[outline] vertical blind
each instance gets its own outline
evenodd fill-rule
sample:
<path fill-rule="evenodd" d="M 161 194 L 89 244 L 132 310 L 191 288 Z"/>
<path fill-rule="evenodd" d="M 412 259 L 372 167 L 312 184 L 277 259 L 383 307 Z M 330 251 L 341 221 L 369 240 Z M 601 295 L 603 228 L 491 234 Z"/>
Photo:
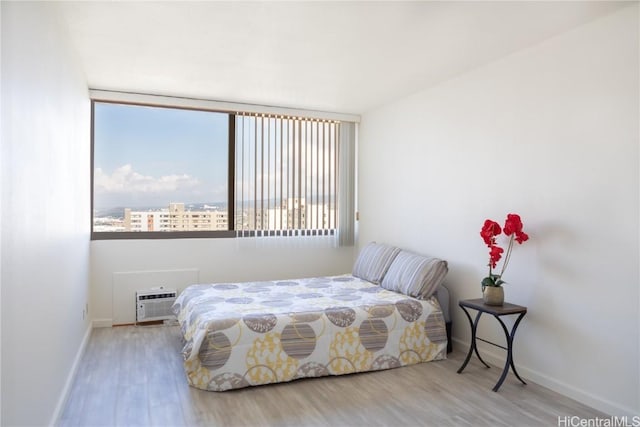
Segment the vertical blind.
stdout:
<path fill-rule="evenodd" d="M 344 140 L 344 124 L 338 121 L 278 115 L 247 113 L 236 113 L 235 178 L 235 229 L 238 236 L 316 236 L 339 235 L 341 224 L 351 222 L 344 212 L 353 212 L 353 185 L 344 182 L 352 180 L 353 156 L 349 154 L 354 143 Z M 344 170 L 351 171 L 343 178 Z"/>

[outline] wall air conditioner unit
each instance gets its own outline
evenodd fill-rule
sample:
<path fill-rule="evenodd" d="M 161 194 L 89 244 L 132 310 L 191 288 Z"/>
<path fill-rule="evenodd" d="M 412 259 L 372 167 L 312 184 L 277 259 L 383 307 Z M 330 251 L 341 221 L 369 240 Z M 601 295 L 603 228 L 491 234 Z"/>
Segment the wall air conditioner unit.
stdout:
<path fill-rule="evenodd" d="M 136 322 L 159 321 L 157 320 L 176 319 L 171 310 L 171 307 L 177 296 L 176 290 L 156 289 L 136 291 Z"/>

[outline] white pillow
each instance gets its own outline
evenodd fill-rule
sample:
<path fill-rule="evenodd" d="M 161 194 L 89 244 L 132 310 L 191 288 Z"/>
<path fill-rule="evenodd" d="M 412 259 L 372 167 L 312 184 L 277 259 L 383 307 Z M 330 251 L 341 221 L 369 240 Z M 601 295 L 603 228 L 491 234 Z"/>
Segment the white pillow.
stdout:
<path fill-rule="evenodd" d="M 401 251 L 395 258 L 381 283 L 383 288 L 414 297 L 424 299 L 431 296 L 442 282 L 448 271 L 448 265 L 446 261 L 437 258 L 424 256 L 405 251 Z"/>
<path fill-rule="evenodd" d="M 379 285 L 393 261 L 400 251 L 399 248 L 385 244 L 378 244 L 371 242 L 362 249 L 354 265 L 352 275 L 362 279 Z"/>

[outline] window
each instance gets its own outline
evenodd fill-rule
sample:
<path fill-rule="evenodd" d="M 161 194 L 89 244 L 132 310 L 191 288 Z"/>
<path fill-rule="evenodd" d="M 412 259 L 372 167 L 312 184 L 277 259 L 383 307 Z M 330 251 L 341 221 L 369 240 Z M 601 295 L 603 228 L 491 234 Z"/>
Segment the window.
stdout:
<path fill-rule="evenodd" d="M 201 236 L 211 236 L 233 230 L 226 218 L 234 194 L 229 189 L 231 141 L 230 132 L 233 122 L 233 115 L 219 112 L 93 101 L 93 238 L 110 238 L 153 237 L 148 233 L 155 233 L 157 237 L 183 237 L 183 235 L 169 236 L 162 232 L 199 232 Z M 207 225 L 198 222 L 200 215 L 220 215 L 226 220 Z"/>
<path fill-rule="evenodd" d="M 355 124 L 335 119 L 312 118 L 270 113 L 207 110 L 182 104 L 183 99 L 175 98 L 177 107 L 132 101 L 92 100 L 92 169 L 93 189 L 92 204 L 93 218 L 92 239 L 293 236 L 336 236 L 341 244 L 352 244 L 354 226 Z M 151 96 L 128 94 L 135 97 L 156 98 Z"/>
<path fill-rule="evenodd" d="M 336 121 L 258 114 L 239 114 L 236 119 L 236 208 L 235 228 L 239 235 L 266 235 L 270 236 L 299 235 L 326 235 L 334 233 L 338 224 L 337 179 L 340 123 Z"/>

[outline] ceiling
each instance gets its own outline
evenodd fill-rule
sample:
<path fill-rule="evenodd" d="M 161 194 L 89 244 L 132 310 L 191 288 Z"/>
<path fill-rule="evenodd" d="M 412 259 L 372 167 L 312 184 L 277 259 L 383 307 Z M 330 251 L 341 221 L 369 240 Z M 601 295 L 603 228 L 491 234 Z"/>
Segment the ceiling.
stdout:
<path fill-rule="evenodd" d="M 245 2 L 159 2 L 59 2 L 55 4 L 68 30 L 91 88 L 177 96 L 358 114 L 392 101 L 539 42 L 629 4 L 624 2 Z"/>

